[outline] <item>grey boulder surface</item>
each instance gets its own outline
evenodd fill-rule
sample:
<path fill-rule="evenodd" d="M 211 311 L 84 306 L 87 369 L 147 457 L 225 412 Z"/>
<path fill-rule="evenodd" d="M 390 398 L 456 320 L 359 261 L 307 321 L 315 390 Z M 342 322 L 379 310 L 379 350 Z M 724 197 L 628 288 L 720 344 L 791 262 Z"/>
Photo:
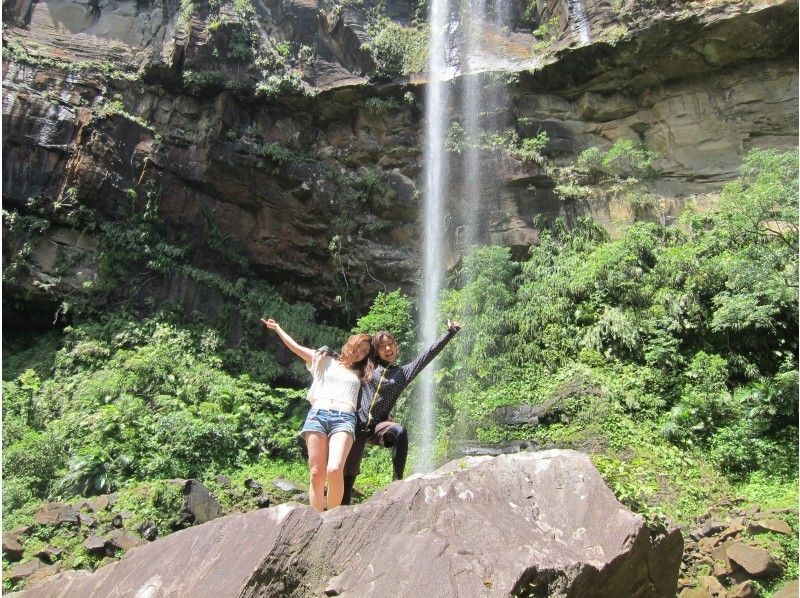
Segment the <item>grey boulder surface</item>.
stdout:
<path fill-rule="evenodd" d="M 11 594 L 20 597 L 113 596 L 145 598 L 185 596 L 243 597 L 286 596 L 395 596 L 420 594 L 430 597 L 523 596 L 540 597 L 674 597 L 684 541 L 675 527 L 653 536 L 643 519 L 618 502 L 586 455 L 569 449 L 490 457 L 471 457 L 453 461 L 431 473 L 395 482 L 360 505 L 338 508 L 320 516 L 308 506 L 291 504 L 219 518 L 131 550 L 123 560 L 91 572 L 65 572 L 31 590 Z"/>

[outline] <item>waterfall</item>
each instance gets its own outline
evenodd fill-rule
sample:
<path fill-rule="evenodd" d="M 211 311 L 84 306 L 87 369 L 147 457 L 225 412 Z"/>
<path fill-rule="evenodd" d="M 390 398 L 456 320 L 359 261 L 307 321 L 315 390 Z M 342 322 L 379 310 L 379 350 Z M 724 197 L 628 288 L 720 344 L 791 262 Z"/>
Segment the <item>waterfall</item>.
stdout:
<path fill-rule="evenodd" d="M 444 278 L 444 192 L 448 173 L 445 150 L 445 141 L 449 93 L 445 76 L 447 68 L 449 30 L 449 0 L 431 0 L 428 70 L 428 85 L 426 90 L 424 163 L 423 248 L 423 280 L 420 313 L 420 335 L 423 346 L 428 346 L 437 338 L 441 325 L 437 304 Z M 434 368 L 433 364 L 422 371 L 418 415 L 418 429 L 420 452 L 416 465 L 417 471 L 430 471 L 434 464 L 435 417 Z"/>
<path fill-rule="evenodd" d="M 589 44 L 591 41 L 591 35 L 589 23 L 585 9 L 583 4 L 583 0 L 570 0 L 568 1 L 570 19 L 577 27 L 580 41 L 584 44 Z"/>

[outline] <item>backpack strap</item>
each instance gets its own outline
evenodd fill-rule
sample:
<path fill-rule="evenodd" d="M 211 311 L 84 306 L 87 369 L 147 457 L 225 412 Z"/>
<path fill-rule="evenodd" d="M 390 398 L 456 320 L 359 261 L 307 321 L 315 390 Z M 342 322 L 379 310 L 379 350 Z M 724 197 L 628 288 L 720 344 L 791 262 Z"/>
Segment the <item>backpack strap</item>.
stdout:
<path fill-rule="evenodd" d="M 371 403 L 369 408 L 367 420 L 366 424 L 366 428 L 369 429 L 371 423 L 372 417 L 372 411 L 376 402 L 377 401 L 382 383 L 386 374 L 387 368 L 384 368 L 375 392 Z"/>

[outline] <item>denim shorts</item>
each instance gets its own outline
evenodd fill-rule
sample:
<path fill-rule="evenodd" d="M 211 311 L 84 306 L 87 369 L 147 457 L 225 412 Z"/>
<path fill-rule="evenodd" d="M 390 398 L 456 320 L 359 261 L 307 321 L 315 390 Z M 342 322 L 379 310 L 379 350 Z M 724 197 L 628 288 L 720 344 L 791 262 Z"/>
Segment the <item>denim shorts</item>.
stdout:
<path fill-rule="evenodd" d="M 312 408 L 308 414 L 301 431 L 301 436 L 305 437 L 305 432 L 317 432 L 325 434 L 329 439 L 333 433 L 341 432 L 346 432 L 355 438 L 356 418 L 356 414 L 344 411 Z"/>

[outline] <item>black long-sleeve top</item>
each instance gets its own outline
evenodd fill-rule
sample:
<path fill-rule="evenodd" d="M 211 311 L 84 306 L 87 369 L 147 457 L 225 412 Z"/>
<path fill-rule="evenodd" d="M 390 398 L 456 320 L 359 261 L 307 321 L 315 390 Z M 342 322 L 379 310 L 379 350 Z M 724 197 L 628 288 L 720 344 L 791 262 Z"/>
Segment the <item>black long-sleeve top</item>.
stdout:
<path fill-rule="evenodd" d="M 380 364 L 376 366 L 369 383 L 362 384 L 358 407 L 358 420 L 361 427 L 366 426 L 369 422 L 369 429 L 373 428 L 376 424 L 387 420 L 401 393 L 423 369 L 427 366 L 454 336 L 458 328 L 449 328 L 446 333 L 426 349 L 421 352 L 414 360 L 404 365 L 396 365 Z M 380 384 L 380 389 L 377 400 L 374 395 Z"/>

